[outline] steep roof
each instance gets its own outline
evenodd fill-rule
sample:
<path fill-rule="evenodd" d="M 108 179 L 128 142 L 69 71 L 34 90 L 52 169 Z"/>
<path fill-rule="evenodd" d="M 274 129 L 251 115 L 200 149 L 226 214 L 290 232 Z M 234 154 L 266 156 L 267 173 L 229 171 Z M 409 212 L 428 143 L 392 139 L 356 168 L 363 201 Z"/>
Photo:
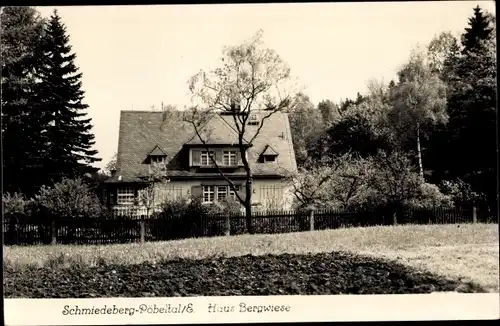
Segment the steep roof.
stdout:
<path fill-rule="evenodd" d="M 202 174 L 190 172 L 188 168 L 182 165 L 180 154 L 181 150 L 185 144 L 201 144 L 193 126 L 184 120 L 186 112 L 180 111 L 157 112 L 153 111 L 122 111 L 120 117 L 119 140 L 117 158 L 117 171 L 108 182 L 117 182 L 120 175 L 120 182 L 131 182 L 138 181 L 138 177 L 148 172 L 148 166 L 143 161 L 152 152 L 159 151 L 167 155 L 167 168 L 169 176 L 183 176 L 187 177 L 196 176 Z M 254 176 L 277 175 L 282 175 L 290 173 L 296 173 L 297 169 L 289 123 L 287 114 L 278 112 L 265 119 L 260 134 L 253 140 L 252 147 L 248 148 L 247 155 Z M 210 143 L 231 144 L 238 144 L 237 134 L 232 116 L 215 115 L 202 129 L 203 137 L 207 136 Z M 260 163 L 259 158 L 268 145 L 279 155 L 276 162 L 270 163 Z M 245 140 L 251 140 L 259 126 L 246 126 Z M 260 119 L 269 112 L 257 111 L 255 113 Z"/>
<path fill-rule="evenodd" d="M 238 135 L 237 130 L 233 129 L 234 124 L 234 120 L 229 123 L 225 120 L 228 118 L 215 115 L 207 124 L 206 124 L 199 129 L 200 136 L 195 134 L 193 138 L 186 143 L 191 145 L 195 144 L 198 145 L 203 144 L 202 139 L 207 143 L 214 144 L 238 144 Z"/>

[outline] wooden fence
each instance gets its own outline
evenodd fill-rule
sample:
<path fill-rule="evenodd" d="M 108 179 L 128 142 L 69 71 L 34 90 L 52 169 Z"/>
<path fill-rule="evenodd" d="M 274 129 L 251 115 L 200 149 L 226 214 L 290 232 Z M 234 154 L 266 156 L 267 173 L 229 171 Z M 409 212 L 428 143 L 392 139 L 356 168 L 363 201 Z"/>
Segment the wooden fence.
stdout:
<path fill-rule="evenodd" d="M 4 217 L 4 243 L 8 245 L 59 244 L 104 244 L 171 240 L 198 237 L 206 237 L 235 235 L 247 233 L 245 216 L 241 214 L 232 215 L 224 214 L 199 215 L 193 216 L 178 214 L 174 216 L 166 216 L 156 215 L 148 219 L 143 215 L 133 213 L 129 216 L 110 216 L 97 219 L 75 219 L 71 218 L 45 219 L 34 217 Z M 304 212 L 299 211 L 254 213 L 252 217 L 252 225 L 254 233 L 259 234 L 281 233 L 356 227 L 403 224 L 449 224 L 482 222 L 483 223 L 498 222 L 496 218 L 490 214 L 479 214 L 474 208 L 468 209 L 455 208 L 451 209 L 438 208 L 430 210 L 404 210 L 396 214 L 381 212 L 354 212 L 332 211 Z"/>

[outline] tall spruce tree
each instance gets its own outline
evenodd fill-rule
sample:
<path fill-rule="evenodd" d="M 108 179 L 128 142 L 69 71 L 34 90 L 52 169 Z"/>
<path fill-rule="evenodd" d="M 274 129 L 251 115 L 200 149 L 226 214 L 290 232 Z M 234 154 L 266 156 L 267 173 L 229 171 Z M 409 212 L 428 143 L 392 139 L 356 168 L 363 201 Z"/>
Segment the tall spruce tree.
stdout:
<path fill-rule="evenodd" d="M 495 22 L 491 15 L 482 12 L 480 8 L 476 7 L 467 27 L 462 36 L 462 48 L 460 52 L 455 51 L 446 59 L 448 92 L 448 110 L 450 117 L 448 128 L 435 136 L 436 140 L 435 145 L 436 176 L 447 180 L 459 178 L 470 184 L 473 191 L 485 194 L 491 210 L 496 208 L 496 164 L 496 99 L 497 95 L 496 68 L 496 33 Z"/>
<path fill-rule="evenodd" d="M 49 154 L 46 162 L 49 175 L 54 182 L 59 180 L 63 177 L 73 177 L 98 170 L 90 165 L 102 159 L 94 157 L 98 152 L 91 147 L 95 144 L 94 136 L 91 132 L 91 119 L 86 117 L 88 105 L 83 104 L 84 94 L 81 81 L 82 74 L 78 70 L 74 62 L 76 54 L 72 53 L 66 29 L 56 9 L 46 27 L 41 52 L 42 64 L 39 75 L 41 80 L 40 89 L 40 100 L 45 111 L 46 118 L 49 122 L 47 147 Z"/>
<path fill-rule="evenodd" d="M 479 51 L 483 47 L 482 42 L 489 39 L 493 30 L 491 23 L 491 18 L 484 14 L 480 7 L 478 5 L 474 10 L 474 16 L 469 18 L 469 27 L 465 28 L 465 32 L 462 37 L 462 42 L 464 54 L 465 53 L 470 51 L 475 52 Z"/>
<path fill-rule="evenodd" d="M 41 107 L 38 105 L 36 91 L 37 81 L 35 74 L 38 64 L 37 50 L 41 42 L 43 31 L 43 20 L 34 8 L 26 7 L 4 7 L 1 13 L 1 93 L 2 115 L 2 159 L 4 192 L 22 192 L 29 196 L 36 192 L 38 187 L 46 183 L 45 175 L 43 171 L 44 152 L 45 148 L 42 135 L 44 130 Z"/>

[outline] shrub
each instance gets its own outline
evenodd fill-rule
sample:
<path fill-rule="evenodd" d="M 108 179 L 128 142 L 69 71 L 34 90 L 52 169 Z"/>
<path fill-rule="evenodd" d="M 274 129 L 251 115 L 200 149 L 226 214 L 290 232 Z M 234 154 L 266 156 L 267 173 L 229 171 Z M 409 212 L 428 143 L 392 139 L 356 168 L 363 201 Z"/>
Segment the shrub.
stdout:
<path fill-rule="evenodd" d="M 228 197 L 220 201 L 216 201 L 213 205 L 209 205 L 205 206 L 207 208 L 207 212 L 213 214 L 232 214 L 230 215 L 238 214 L 243 211 L 242 210 L 242 206 L 238 201 Z"/>
<path fill-rule="evenodd" d="M 438 186 L 428 183 L 424 183 L 420 185 L 418 194 L 406 202 L 406 205 L 411 208 L 422 209 L 445 208 L 449 208 L 453 206 L 453 202 L 451 196 L 443 194 L 440 190 Z"/>
<path fill-rule="evenodd" d="M 83 219 L 89 218 L 94 219 L 100 216 L 103 212 L 103 208 L 96 194 L 91 190 L 87 184 L 83 183 L 81 179 L 69 179 L 65 178 L 60 182 L 56 183 L 51 187 L 43 186 L 35 197 L 35 204 L 37 209 L 42 216 L 60 218 Z"/>
<path fill-rule="evenodd" d="M 2 205 L 3 213 L 4 217 L 25 216 L 30 215 L 32 206 L 32 201 L 25 198 L 23 194 L 17 193 L 12 194 L 8 193 L 4 193 L 2 197 L 3 204 Z"/>
<path fill-rule="evenodd" d="M 192 198 L 188 200 L 183 198 L 178 200 L 171 200 L 167 201 L 161 205 L 161 210 L 153 215 L 152 219 L 148 221 L 151 235 L 157 240 L 168 240 L 215 235 L 219 235 L 221 228 L 217 224 L 224 221 L 221 217 L 220 222 L 214 217 L 214 208 L 203 204 L 199 198 Z"/>
<path fill-rule="evenodd" d="M 441 190 L 444 194 L 448 196 L 455 206 L 465 206 L 473 204 L 475 202 L 480 201 L 484 199 L 484 195 L 480 193 L 474 192 L 469 184 L 460 179 L 451 181 L 447 180 L 443 181 L 440 185 Z"/>
<path fill-rule="evenodd" d="M 26 199 L 23 194 L 17 193 L 11 194 L 6 192 L 2 197 L 2 208 L 4 219 L 4 240 L 6 244 L 13 244 L 17 243 L 19 233 L 22 229 L 22 224 L 32 221 L 32 208 L 33 204 L 31 200 Z"/>

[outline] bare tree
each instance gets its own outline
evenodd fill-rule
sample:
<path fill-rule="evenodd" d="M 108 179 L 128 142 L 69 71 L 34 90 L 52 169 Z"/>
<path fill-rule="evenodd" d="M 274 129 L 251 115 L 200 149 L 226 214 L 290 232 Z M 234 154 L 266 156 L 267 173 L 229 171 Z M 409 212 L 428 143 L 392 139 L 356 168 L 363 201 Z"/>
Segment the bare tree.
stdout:
<path fill-rule="evenodd" d="M 246 223 L 248 233 L 253 233 L 251 222 L 252 212 L 252 186 L 253 176 L 246 153 L 258 136 L 267 119 L 277 112 L 287 110 L 296 91 L 292 91 L 293 86 L 289 67 L 274 50 L 263 47 L 262 36 L 262 29 L 254 37 L 240 45 L 229 46 L 224 48 L 220 67 L 207 72 L 201 71 L 189 79 L 189 87 L 193 101 L 191 112 L 185 119 L 192 124 L 200 141 L 208 148 L 210 141 L 210 131 L 203 129 L 210 120 L 220 113 L 227 112 L 231 113 L 234 128 L 237 134 L 238 140 L 237 146 L 241 154 L 241 158 L 245 174 L 245 195 L 238 193 L 233 182 L 221 169 L 216 162 L 215 158 L 211 157 L 212 163 L 234 192 L 237 199 L 245 207 Z M 249 121 L 250 113 L 258 110 L 264 112 L 258 128 L 250 132 L 247 127 Z"/>
<path fill-rule="evenodd" d="M 349 152 L 333 158 L 319 163 L 300 168 L 300 172 L 294 179 L 293 188 L 293 192 L 301 207 L 307 209 L 316 209 L 333 208 L 348 209 L 352 201 L 366 188 L 368 177 L 367 165 L 365 160 Z"/>
<path fill-rule="evenodd" d="M 330 192 L 330 184 L 334 174 L 340 166 L 340 165 L 338 160 L 325 160 L 325 162 L 317 162 L 313 165 L 311 161 L 307 161 L 305 165 L 299 168 L 299 172 L 295 177 L 292 184 L 293 186 L 293 193 L 299 204 L 300 209 L 312 210 L 323 207 L 328 205 L 327 198 Z"/>
<path fill-rule="evenodd" d="M 142 178 L 146 186 L 138 192 L 138 204 L 143 205 L 146 209 L 146 216 L 149 218 L 152 211 L 158 204 L 160 199 L 165 199 L 161 195 L 162 186 L 169 182 L 169 180 L 166 175 L 166 168 L 164 164 L 157 163 L 153 163 L 150 167 L 147 175 Z"/>

